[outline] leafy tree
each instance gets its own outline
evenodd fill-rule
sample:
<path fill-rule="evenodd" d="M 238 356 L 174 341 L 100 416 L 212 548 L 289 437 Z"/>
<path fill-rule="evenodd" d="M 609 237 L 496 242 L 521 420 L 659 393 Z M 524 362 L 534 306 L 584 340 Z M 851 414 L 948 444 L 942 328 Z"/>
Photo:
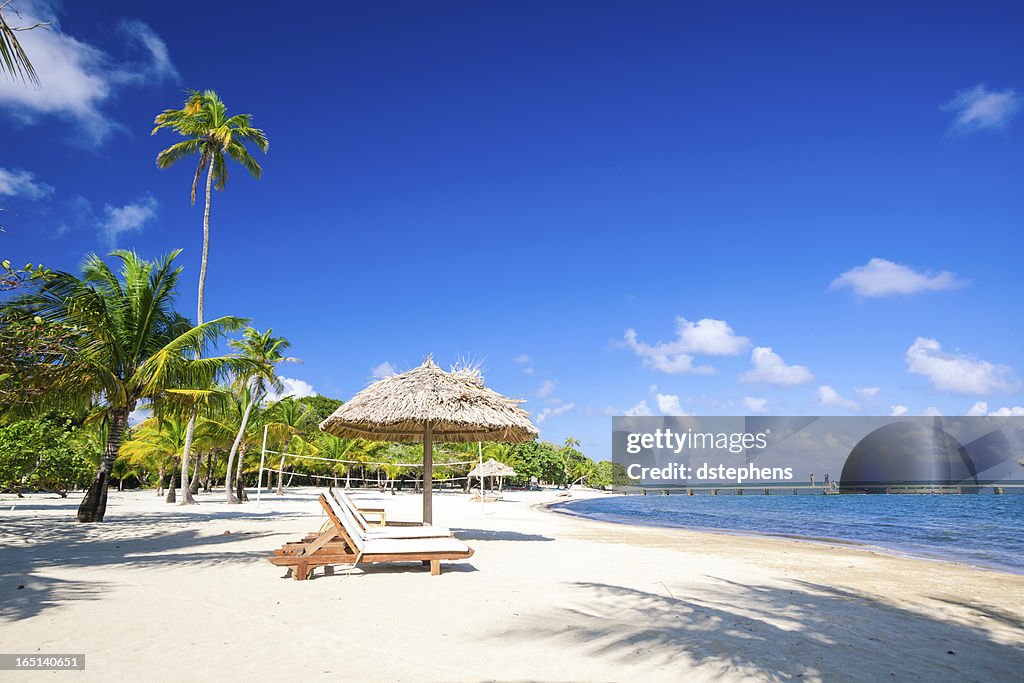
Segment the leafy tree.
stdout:
<path fill-rule="evenodd" d="M 69 418 L 50 418 L 20 420 L 0 428 L 0 488 L 12 490 L 21 498 L 24 489 L 40 489 L 59 492 L 63 497 L 74 487 L 88 481 L 93 468 L 89 458 L 89 440 L 81 435 L 84 429 L 75 426 Z"/>
<path fill-rule="evenodd" d="M 131 412 L 142 399 L 168 404 L 194 402 L 205 393 L 214 379 L 230 371 L 246 372 L 250 361 L 236 357 L 198 358 L 197 352 L 230 331 L 239 330 L 246 321 L 227 316 L 196 326 L 173 310 L 174 296 L 181 270 L 172 266 L 178 250 L 151 263 L 128 251 L 115 251 L 112 255 L 121 263 L 117 274 L 95 254 L 87 255 L 80 278 L 66 272 L 57 273 L 38 289 L 5 304 L 0 316 L 0 337 L 8 324 L 18 324 L 37 319 L 73 330 L 69 346 L 59 357 L 21 367 L 16 380 L 30 398 L 29 402 L 9 407 L 8 412 L 43 412 L 56 409 L 79 413 L 92 404 L 94 397 L 101 396 L 107 431 L 102 458 L 77 515 L 81 523 L 104 520 L 109 479 Z M 182 484 L 187 490 L 187 462 Z"/>
<path fill-rule="evenodd" d="M 339 406 L 343 404 L 343 401 L 319 395 L 313 395 L 296 399 L 296 402 L 306 408 L 306 420 L 308 425 L 312 430 L 319 431 L 319 424 L 333 413 Z"/>

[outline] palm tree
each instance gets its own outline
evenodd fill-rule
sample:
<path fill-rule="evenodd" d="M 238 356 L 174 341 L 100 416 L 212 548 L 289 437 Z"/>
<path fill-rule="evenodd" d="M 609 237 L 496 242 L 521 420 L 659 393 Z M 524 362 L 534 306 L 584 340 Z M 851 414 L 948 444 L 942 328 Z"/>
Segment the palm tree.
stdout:
<path fill-rule="evenodd" d="M 157 156 L 156 162 L 159 169 L 167 169 L 180 160 L 198 153 L 198 161 L 191 189 L 191 201 L 194 206 L 199 179 L 206 171 L 205 206 L 203 221 L 203 241 L 197 303 L 197 324 L 202 325 L 204 321 L 204 299 L 209 247 L 209 224 L 211 205 L 211 191 L 214 186 L 219 190 L 224 190 L 228 179 L 226 156 L 241 164 L 257 180 L 262 176 L 262 168 L 249 152 L 246 144 L 253 144 L 265 154 L 270 144 L 263 130 L 251 126 L 252 114 L 227 115 L 227 108 L 214 90 L 191 91 L 182 109 L 164 111 L 155 118 L 152 135 L 164 128 L 169 128 L 187 139 L 162 150 Z M 183 457 L 183 471 L 187 467 L 197 415 L 190 416 L 187 432 L 188 436 Z M 194 503 L 190 493 L 185 489 L 183 504 Z M 187 481 L 187 473 L 182 477 Z"/>
<path fill-rule="evenodd" d="M 95 254 L 87 255 L 80 278 L 65 272 L 56 273 L 36 290 L 27 293 L 6 304 L 0 324 L 0 337 L 5 324 L 29 319 L 60 326 L 69 331 L 70 340 L 60 356 L 26 368 L 17 379 L 31 400 L 6 408 L 10 412 L 36 413 L 56 409 L 83 411 L 98 395 L 105 407 L 107 430 L 103 454 L 93 481 L 79 509 L 78 520 L 85 523 L 104 520 L 109 479 L 130 414 L 141 400 L 155 401 L 163 405 L 192 404 L 211 391 L 205 388 L 225 372 L 247 372 L 251 361 L 235 356 L 200 359 L 198 352 L 227 333 L 244 327 L 246 320 L 227 316 L 196 326 L 173 310 L 175 290 L 182 269 L 172 265 L 180 250 L 150 263 L 129 250 L 111 253 L 121 263 L 118 275 Z"/>
<path fill-rule="evenodd" d="M 0 0 L 0 73 L 4 73 L 23 82 L 29 82 L 38 87 L 40 83 L 38 76 L 31 62 L 18 41 L 16 33 L 49 26 L 49 22 L 40 22 L 33 25 L 20 27 L 12 27 L 7 20 L 4 13 L 9 12 L 15 15 L 20 16 L 13 4 L 14 0 Z"/>
<path fill-rule="evenodd" d="M 285 337 L 273 337 L 271 328 L 262 333 L 252 328 L 244 330 L 242 340 L 231 340 L 230 345 L 251 361 L 251 368 L 249 372 L 236 378 L 236 385 L 250 389 L 242 417 L 240 425 L 228 456 L 227 470 L 230 476 L 235 458 L 247 427 L 253 406 L 262 402 L 269 387 L 279 392 L 284 389 L 276 373 L 276 366 L 283 362 L 297 362 L 297 359 L 284 356 L 282 352 L 291 346 Z M 226 497 L 229 504 L 241 502 L 232 492 L 232 486 L 226 485 Z"/>
<path fill-rule="evenodd" d="M 154 468 L 158 471 L 158 489 L 162 489 L 164 476 L 169 468 L 173 477 L 174 463 L 183 451 L 185 439 L 186 424 L 177 415 L 150 418 L 135 428 L 130 438 L 122 443 L 119 449 L 119 461 L 135 466 Z M 173 491 L 173 486 L 168 487 Z"/>

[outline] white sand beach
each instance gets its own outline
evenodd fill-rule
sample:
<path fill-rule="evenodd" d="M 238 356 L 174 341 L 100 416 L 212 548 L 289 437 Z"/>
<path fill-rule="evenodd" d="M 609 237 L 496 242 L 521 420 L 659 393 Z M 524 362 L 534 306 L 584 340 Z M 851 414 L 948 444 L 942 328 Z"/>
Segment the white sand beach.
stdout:
<path fill-rule="evenodd" d="M 508 493 L 501 503 L 475 504 L 455 493 L 434 496 L 435 524 L 449 526 L 477 552 L 468 561 L 444 564 L 442 576 L 433 577 L 420 565 L 375 565 L 297 583 L 265 560 L 275 548 L 318 528 L 322 520 L 315 489 L 292 489 L 284 496 L 265 495 L 262 505 L 227 506 L 217 494 L 202 494 L 199 507 L 167 505 L 151 491 L 112 493 L 105 524 L 83 525 L 73 522 L 78 500 L 35 495 L 20 499 L 4 496 L 0 515 L 0 653 L 85 653 L 85 671 L 6 674 L 5 680 L 51 680 L 55 677 L 176 681 L 255 677 L 260 680 L 327 679 L 362 681 L 495 681 L 864 680 L 1017 680 L 1024 667 L 1024 576 L 888 555 L 839 545 L 625 526 L 580 519 L 544 508 L 557 499 L 553 492 Z M 416 518 L 420 497 L 357 492 L 360 500 L 383 502 L 393 519 Z"/>

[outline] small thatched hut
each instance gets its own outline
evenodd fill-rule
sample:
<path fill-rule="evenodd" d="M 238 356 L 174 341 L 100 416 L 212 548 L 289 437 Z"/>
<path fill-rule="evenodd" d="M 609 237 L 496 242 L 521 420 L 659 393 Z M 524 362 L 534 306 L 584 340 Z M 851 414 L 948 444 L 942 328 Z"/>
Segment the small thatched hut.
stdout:
<path fill-rule="evenodd" d="M 451 442 L 493 441 L 515 443 L 532 440 L 538 436 L 538 431 L 530 421 L 528 413 L 520 407 L 521 401 L 508 398 L 484 386 L 479 373 L 468 371 L 445 372 L 428 357 L 422 365 L 412 370 L 376 381 L 358 393 L 321 423 L 320 429 L 335 436 L 412 443 L 424 443 L 424 475 L 423 522 L 432 523 L 432 442 Z"/>

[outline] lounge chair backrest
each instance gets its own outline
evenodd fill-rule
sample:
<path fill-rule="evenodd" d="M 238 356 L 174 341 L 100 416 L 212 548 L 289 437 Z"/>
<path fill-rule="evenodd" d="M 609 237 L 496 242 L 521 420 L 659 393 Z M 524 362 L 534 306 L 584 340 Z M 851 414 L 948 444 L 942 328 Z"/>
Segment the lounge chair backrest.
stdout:
<path fill-rule="evenodd" d="M 346 492 L 336 489 L 331 488 L 331 492 L 339 503 L 347 508 L 356 521 L 363 530 L 367 530 L 369 526 L 365 519 L 359 511 L 353 499 Z"/>
<path fill-rule="evenodd" d="M 330 515 L 343 525 L 345 531 L 355 545 L 357 550 L 362 551 L 365 539 L 362 532 L 357 523 L 345 506 L 337 504 L 333 497 L 325 496 L 321 493 L 321 498 Z"/>

